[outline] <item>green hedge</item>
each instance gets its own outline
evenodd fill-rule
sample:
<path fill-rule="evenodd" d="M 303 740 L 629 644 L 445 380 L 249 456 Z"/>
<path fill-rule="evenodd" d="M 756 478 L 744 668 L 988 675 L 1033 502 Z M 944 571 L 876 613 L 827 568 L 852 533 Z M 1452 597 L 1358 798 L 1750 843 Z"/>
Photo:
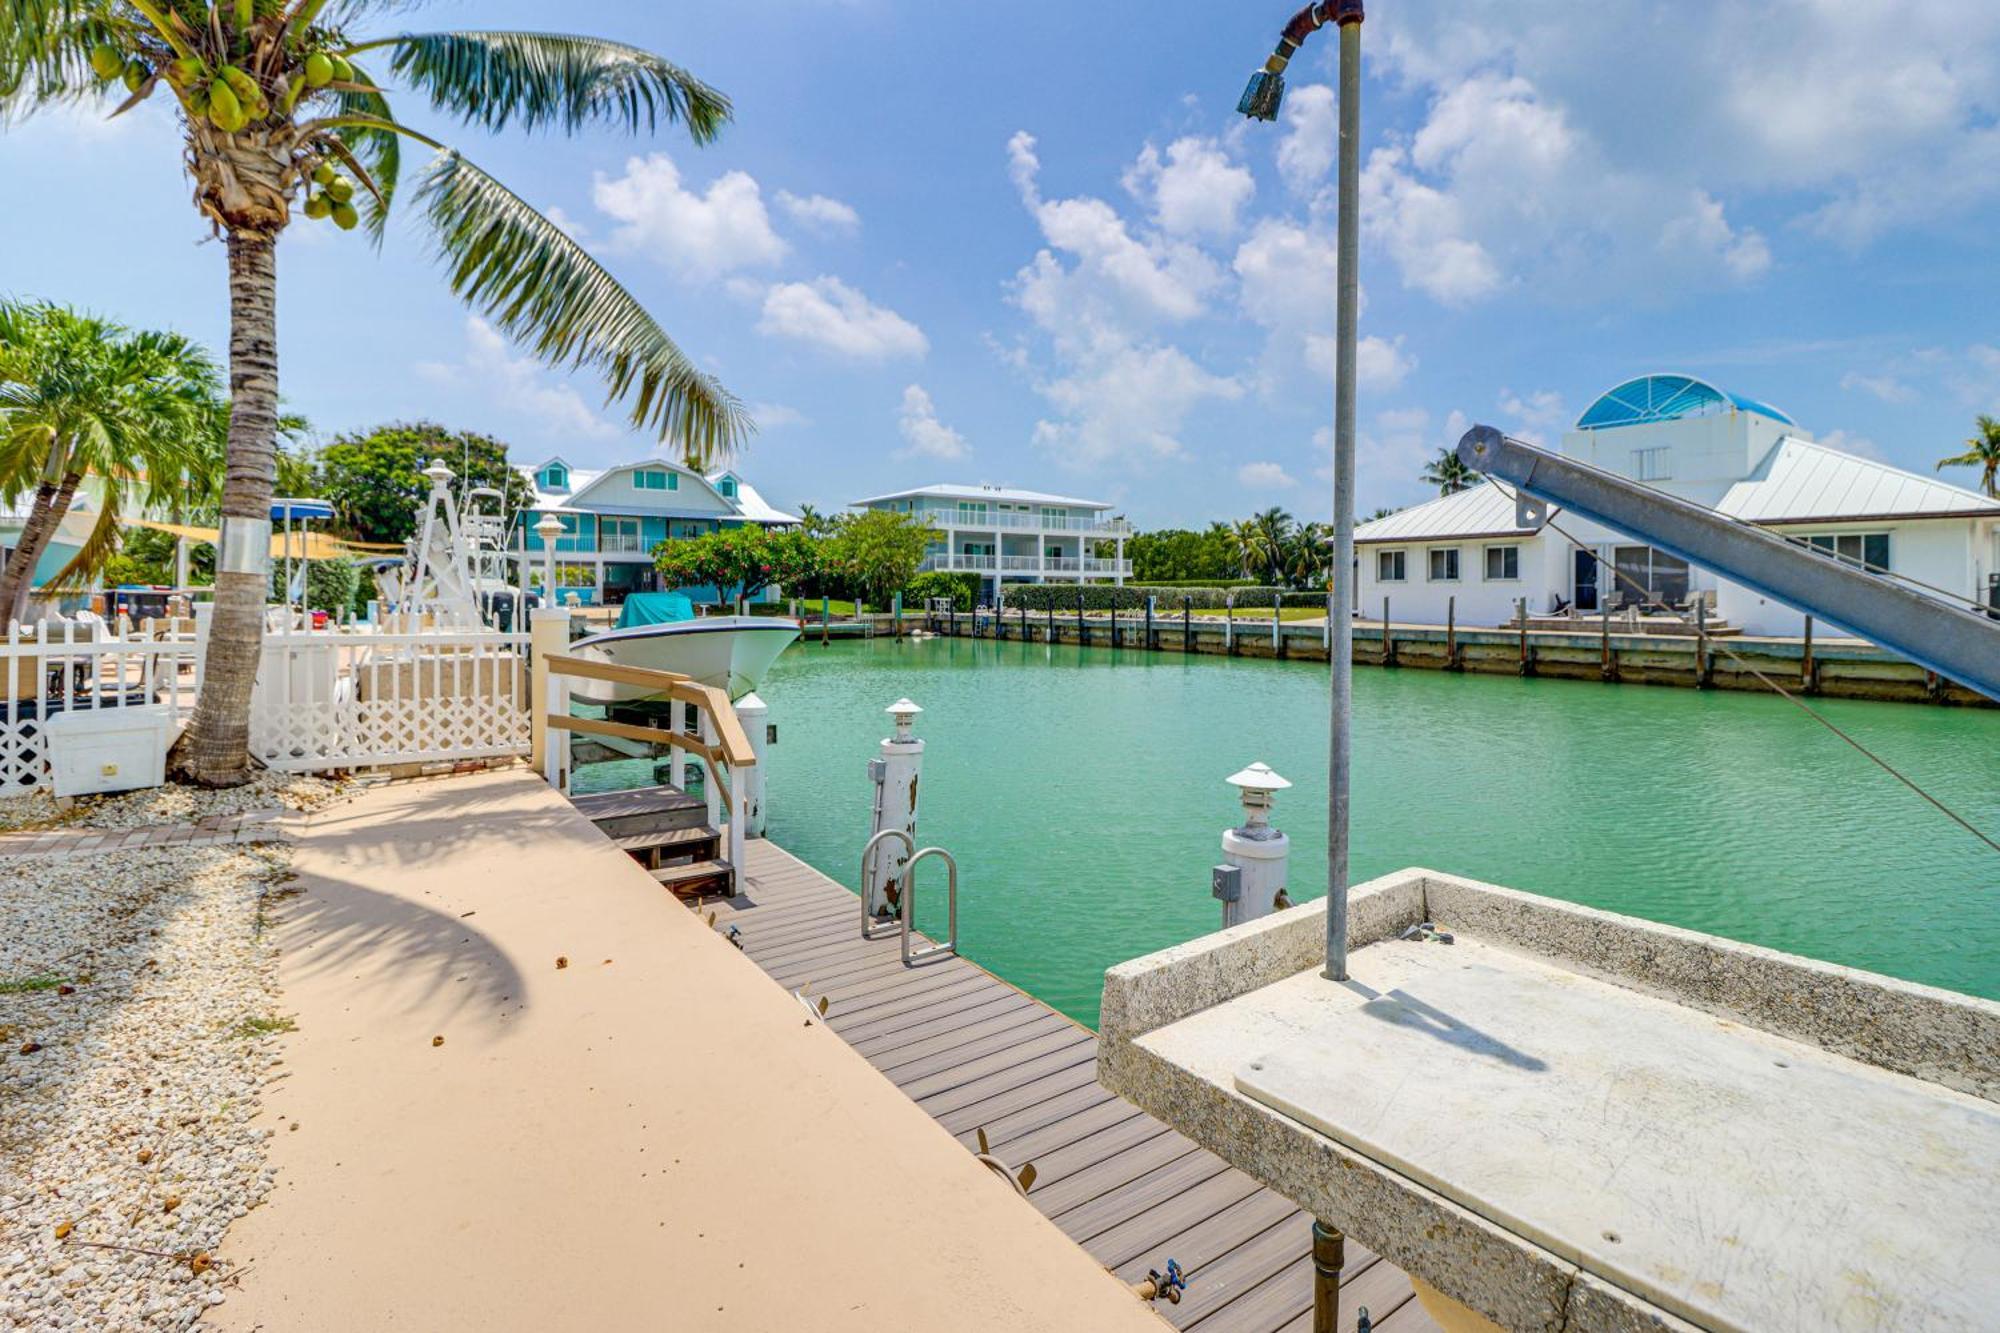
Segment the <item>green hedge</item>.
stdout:
<path fill-rule="evenodd" d="M 1131 582 L 1127 586 L 1159 590 L 1170 589 L 1229 589 L 1260 586 L 1252 579 L 1188 579 L 1184 580 L 1152 580 Z"/>
<path fill-rule="evenodd" d="M 981 581 L 977 573 L 937 571 L 921 572 L 913 578 L 903 594 L 903 605 L 906 613 L 919 614 L 925 609 L 927 600 L 933 598 L 950 598 L 958 612 L 971 612 L 978 595 Z"/>
<path fill-rule="evenodd" d="M 1228 587 L 1206 586 L 1165 587 L 1158 585 L 1092 585 L 1046 584 L 1042 585 L 1010 585 L 1006 591 L 1006 605 L 1009 610 L 1025 608 L 1033 612 L 1076 612 L 1080 590 L 1085 611 L 1142 611 L 1149 596 L 1155 599 L 1155 616 L 1168 617 L 1179 614 L 1184 602 L 1192 610 L 1220 610 L 1231 605 L 1247 617 L 1270 610 L 1275 597 L 1283 607 L 1325 608 L 1327 595 L 1322 591 L 1294 591 L 1250 585 Z"/>

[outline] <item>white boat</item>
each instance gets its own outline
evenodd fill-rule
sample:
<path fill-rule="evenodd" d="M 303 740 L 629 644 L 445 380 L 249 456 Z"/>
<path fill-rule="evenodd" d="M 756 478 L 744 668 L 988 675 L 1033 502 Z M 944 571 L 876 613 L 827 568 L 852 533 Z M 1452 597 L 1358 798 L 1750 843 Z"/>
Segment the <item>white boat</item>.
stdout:
<path fill-rule="evenodd" d="M 677 594 L 634 593 L 626 601 L 618 628 L 576 639 L 569 652 L 589 660 L 680 673 L 702 684 L 726 690 L 732 701 L 757 688 L 773 662 L 801 634 L 799 622 L 787 618 L 732 615 L 694 618 L 689 600 Z M 572 698 L 598 704 L 625 702 L 648 696 L 643 687 L 573 677 Z"/>

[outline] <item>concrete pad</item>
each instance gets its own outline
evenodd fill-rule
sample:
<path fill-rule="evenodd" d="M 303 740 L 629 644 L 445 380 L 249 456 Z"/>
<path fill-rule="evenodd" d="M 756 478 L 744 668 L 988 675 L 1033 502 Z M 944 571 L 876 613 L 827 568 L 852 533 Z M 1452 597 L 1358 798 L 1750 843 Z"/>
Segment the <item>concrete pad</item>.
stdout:
<path fill-rule="evenodd" d="M 279 907 L 283 1002 L 299 1028 L 284 1040 L 285 1074 L 263 1094 L 278 1184 L 269 1202 L 233 1226 L 220 1257 L 242 1270 L 240 1286 L 207 1319 L 220 1329 L 977 1329 L 1068 1328 L 1159 1330 L 1156 1317 L 828 1029 L 806 1024 L 803 1009 L 533 776 L 518 770 L 378 789 L 315 817 L 297 848 L 300 896 Z"/>
<path fill-rule="evenodd" d="M 1262 991 L 1254 1001 L 1309 1020 L 1310 1028 L 1238 1067 L 1236 1087 L 1612 1283 L 1706 1327 L 1769 1328 L 1976 1327 L 2000 1305 L 2000 1107 L 1464 937 L 1454 945 L 1385 940 L 1357 952 L 1344 987 L 1310 974 Z"/>

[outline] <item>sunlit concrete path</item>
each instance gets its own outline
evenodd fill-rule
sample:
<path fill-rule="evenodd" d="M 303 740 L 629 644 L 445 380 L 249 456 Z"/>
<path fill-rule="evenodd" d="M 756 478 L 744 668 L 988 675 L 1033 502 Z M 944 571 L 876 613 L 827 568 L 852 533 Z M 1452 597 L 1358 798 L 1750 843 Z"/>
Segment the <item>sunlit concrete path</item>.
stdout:
<path fill-rule="evenodd" d="M 797 1001 L 656 884 L 533 775 L 515 770 L 377 789 L 314 817 L 299 839 L 297 889 L 280 914 L 282 1005 L 298 1020 L 263 1106 L 279 1181 L 270 1201 L 234 1225 L 221 1255 L 242 1277 L 208 1323 L 223 1329 L 1125 1329 L 1162 1327 L 1144 1306 L 832 1032 L 807 1022 Z"/>

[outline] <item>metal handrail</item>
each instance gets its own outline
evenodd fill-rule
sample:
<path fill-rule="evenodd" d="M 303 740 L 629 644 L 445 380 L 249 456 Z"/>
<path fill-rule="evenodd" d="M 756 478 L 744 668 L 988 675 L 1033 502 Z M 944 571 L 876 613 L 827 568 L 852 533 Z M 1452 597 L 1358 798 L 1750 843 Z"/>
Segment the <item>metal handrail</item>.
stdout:
<path fill-rule="evenodd" d="M 901 959 L 906 967 L 918 961 L 934 957 L 955 955 L 958 947 L 957 896 L 958 872 L 955 860 L 944 848 L 933 846 L 918 851 L 903 865 L 904 885 L 901 906 Z M 943 858 L 948 870 L 948 936 L 945 943 L 913 951 L 910 943 L 914 931 L 915 893 L 915 871 L 920 862 L 931 856 Z"/>
<path fill-rule="evenodd" d="M 871 837 L 862 851 L 860 883 L 862 938 L 867 939 L 879 938 L 872 929 L 874 923 L 868 913 L 868 869 L 877 845 L 887 838 L 899 838 L 905 846 L 905 858 L 900 868 L 903 873 L 904 885 L 903 900 L 907 902 L 908 894 L 907 869 L 917 856 L 914 841 L 910 834 L 900 828 L 885 828 Z M 899 918 L 897 926 L 907 932 L 907 922 Z"/>

